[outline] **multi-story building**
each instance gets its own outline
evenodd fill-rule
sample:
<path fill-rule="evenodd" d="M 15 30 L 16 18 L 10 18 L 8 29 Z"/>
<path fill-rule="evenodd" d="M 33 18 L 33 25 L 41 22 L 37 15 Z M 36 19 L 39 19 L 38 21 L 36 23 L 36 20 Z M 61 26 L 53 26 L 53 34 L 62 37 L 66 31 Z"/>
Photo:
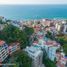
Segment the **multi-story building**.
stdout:
<path fill-rule="evenodd" d="M 39 47 L 29 46 L 31 47 L 26 47 L 26 49 L 25 50 L 32 59 L 32 67 L 44 67 L 44 65 L 42 63 L 43 53 L 40 49 Z"/>
<path fill-rule="evenodd" d="M 11 43 L 9 47 L 9 54 L 11 54 L 16 51 L 20 49 L 20 46 L 18 42 L 14 42 L 16 43 Z"/>
<path fill-rule="evenodd" d="M 0 62 L 2 62 L 7 58 L 9 54 L 8 53 L 8 46 L 5 42 L 5 41 L 0 40 Z"/>
<path fill-rule="evenodd" d="M 62 34 L 67 34 L 67 23 L 64 21 L 62 21 L 55 24 L 56 31 L 57 30 L 59 32 L 64 33 Z"/>
<path fill-rule="evenodd" d="M 57 62 L 56 64 L 57 66 L 58 67 L 67 67 L 67 58 L 63 52 L 57 52 L 56 55 L 57 55 L 56 57 L 57 61 L 56 59 Z"/>
<path fill-rule="evenodd" d="M 46 40 L 42 38 L 39 38 L 38 42 L 36 42 L 36 41 L 32 44 L 39 47 L 43 49 L 45 49 L 46 52 L 49 59 L 53 61 L 56 59 L 56 50 L 60 48 L 60 43 L 59 45 L 56 41 Z"/>
<path fill-rule="evenodd" d="M 66 34 L 67 34 L 67 24 L 64 24 L 63 33 Z"/>
<path fill-rule="evenodd" d="M 59 22 L 55 24 L 55 27 L 57 31 L 60 31 L 62 26 L 62 24 L 63 23 Z"/>
<path fill-rule="evenodd" d="M 57 49 L 61 48 L 60 47 L 60 44 L 56 43 L 58 42 L 52 41 L 48 40 L 50 41 L 45 42 L 44 47 L 45 45 L 45 49 L 50 60 L 51 59 L 53 61 L 54 61 L 56 57 L 56 53 Z"/>

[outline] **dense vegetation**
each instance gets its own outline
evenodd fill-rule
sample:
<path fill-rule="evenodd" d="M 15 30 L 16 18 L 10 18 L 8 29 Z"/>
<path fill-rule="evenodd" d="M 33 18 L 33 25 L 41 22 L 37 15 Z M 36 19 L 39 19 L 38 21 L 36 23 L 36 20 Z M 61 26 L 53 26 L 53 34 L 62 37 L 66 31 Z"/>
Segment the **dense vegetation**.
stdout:
<path fill-rule="evenodd" d="M 5 42 L 6 40 L 6 44 L 7 42 L 9 46 L 9 43 L 17 41 L 20 42 L 21 46 L 21 48 L 25 48 L 28 44 L 29 46 L 29 42 L 28 42 L 30 37 L 33 33 L 34 32 L 33 28 L 25 27 L 25 29 L 23 31 L 16 27 L 12 25 L 7 25 L 0 33 L 0 39 L 4 40 Z M 30 33 L 30 34 L 29 35 L 29 33 Z"/>
<path fill-rule="evenodd" d="M 54 62 L 49 59 L 47 54 L 45 50 L 43 51 L 45 51 L 43 57 L 43 62 L 45 66 L 46 67 L 56 67 L 56 66 L 55 62 Z"/>
<path fill-rule="evenodd" d="M 45 66 L 48 67 L 56 67 L 55 63 L 53 62 L 49 59 L 45 59 L 44 62 Z"/>
<path fill-rule="evenodd" d="M 0 24 L 5 24 L 6 22 L 7 21 L 3 21 L 0 17 Z"/>
<path fill-rule="evenodd" d="M 59 36 L 61 35 L 57 36 L 58 43 L 59 42 L 60 42 L 66 55 L 67 55 L 67 35 Z"/>
<path fill-rule="evenodd" d="M 52 39 L 50 40 L 54 40 L 54 35 L 49 31 L 47 31 L 46 37 Z"/>
<path fill-rule="evenodd" d="M 10 63 L 14 63 L 15 65 L 13 66 L 18 67 L 31 67 L 32 61 L 32 60 L 27 54 L 25 51 L 20 50 L 15 52 L 10 56 L 9 62 L 10 60 Z"/>

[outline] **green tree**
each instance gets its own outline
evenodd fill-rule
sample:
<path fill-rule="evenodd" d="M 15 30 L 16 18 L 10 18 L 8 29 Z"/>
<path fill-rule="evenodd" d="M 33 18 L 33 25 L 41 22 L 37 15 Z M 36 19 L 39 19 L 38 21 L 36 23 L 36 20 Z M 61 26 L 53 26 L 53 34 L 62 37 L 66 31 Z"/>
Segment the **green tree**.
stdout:
<path fill-rule="evenodd" d="M 12 25 L 7 25 L 3 30 L 2 32 L 3 34 L 4 39 L 2 40 L 4 40 L 8 43 L 10 43 L 16 41 L 17 41 L 17 36 L 16 38 L 17 34 L 18 33 L 13 33 L 17 30 L 19 33 L 19 29 Z"/>
<path fill-rule="evenodd" d="M 25 26 L 25 29 L 23 30 L 27 35 L 27 43 L 29 46 L 31 41 L 32 43 L 32 39 L 31 36 L 34 32 L 34 29 L 29 27 Z"/>
<path fill-rule="evenodd" d="M 46 58 L 45 60 L 44 58 L 44 63 L 46 67 L 56 67 L 56 64 L 52 61 L 50 59 Z"/>
<path fill-rule="evenodd" d="M 65 44 L 62 46 L 66 56 L 67 56 L 67 44 Z"/>
<path fill-rule="evenodd" d="M 32 63 L 32 59 L 28 56 L 26 52 L 22 51 L 24 52 L 19 53 L 17 56 L 18 56 L 16 60 L 16 62 L 18 62 L 20 67 L 31 67 Z"/>
<path fill-rule="evenodd" d="M 46 37 L 51 38 L 49 39 L 53 39 L 52 33 L 49 31 L 47 31 Z"/>
<path fill-rule="evenodd" d="M 31 28 L 26 27 L 24 31 L 23 31 L 16 27 L 10 24 L 8 25 L 2 30 L 2 34 L 0 35 L 0 39 L 2 39 L 8 43 L 8 44 L 16 41 L 20 42 L 21 46 L 20 44 L 21 48 L 24 48 L 29 45 L 29 39 L 30 37 L 33 33 L 33 29 Z"/>
<path fill-rule="evenodd" d="M 30 36 L 34 33 L 34 29 L 26 26 L 24 30 L 25 33 L 29 36 Z"/>

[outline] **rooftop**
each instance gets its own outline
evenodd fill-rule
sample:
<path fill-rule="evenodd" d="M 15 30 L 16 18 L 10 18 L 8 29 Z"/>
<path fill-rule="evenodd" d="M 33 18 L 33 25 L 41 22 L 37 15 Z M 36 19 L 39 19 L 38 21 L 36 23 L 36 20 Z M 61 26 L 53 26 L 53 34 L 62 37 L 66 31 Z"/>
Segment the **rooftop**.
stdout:
<path fill-rule="evenodd" d="M 55 41 L 48 40 L 46 43 L 46 45 L 53 46 L 60 46 L 60 44 Z"/>
<path fill-rule="evenodd" d="M 33 45 L 37 45 L 38 43 L 38 41 L 34 41 L 33 44 Z"/>
<path fill-rule="evenodd" d="M 19 43 L 18 42 L 14 42 L 14 43 L 9 44 L 10 46 L 19 45 Z"/>
<path fill-rule="evenodd" d="M 37 57 L 41 52 L 40 48 L 39 47 L 29 46 L 31 47 L 26 47 L 25 51 L 28 52 L 29 56 L 32 58 Z"/>
<path fill-rule="evenodd" d="M 9 48 L 10 50 L 13 46 L 18 45 L 20 44 L 18 42 L 13 42 L 15 43 L 8 44 L 10 45 Z"/>

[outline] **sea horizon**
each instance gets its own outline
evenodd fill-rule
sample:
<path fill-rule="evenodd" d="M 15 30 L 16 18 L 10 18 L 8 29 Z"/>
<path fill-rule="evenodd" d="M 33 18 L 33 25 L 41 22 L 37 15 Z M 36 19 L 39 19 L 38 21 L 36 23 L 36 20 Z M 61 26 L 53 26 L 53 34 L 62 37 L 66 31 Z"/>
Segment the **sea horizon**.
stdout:
<path fill-rule="evenodd" d="M 41 4 L 43 5 L 36 4 L 38 5 L 30 4 L 31 5 L 28 4 L 26 5 L 0 5 L 0 16 L 2 16 L 8 19 L 15 20 L 25 20 L 38 19 L 42 19 L 46 18 L 51 19 L 55 18 L 60 19 L 67 19 L 67 5 L 65 4 L 48 4 L 50 5 L 46 4 Z"/>

